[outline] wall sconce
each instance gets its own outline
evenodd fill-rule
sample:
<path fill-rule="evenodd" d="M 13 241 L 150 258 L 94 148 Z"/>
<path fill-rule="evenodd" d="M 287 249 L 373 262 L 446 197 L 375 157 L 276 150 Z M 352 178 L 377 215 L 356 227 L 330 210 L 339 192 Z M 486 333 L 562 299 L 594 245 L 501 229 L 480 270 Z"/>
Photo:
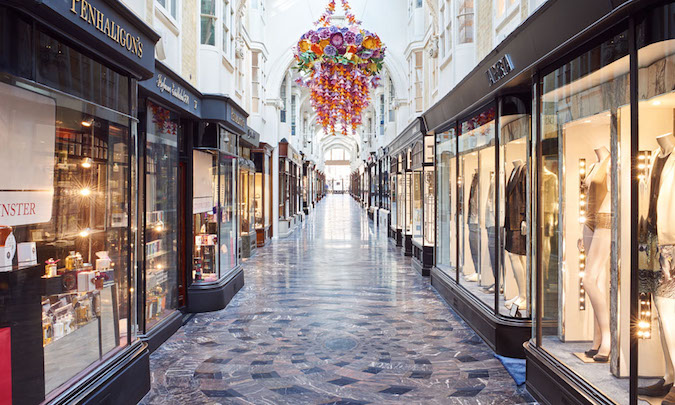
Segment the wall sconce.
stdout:
<path fill-rule="evenodd" d="M 585 182 L 587 174 L 586 159 L 579 159 L 579 182 L 580 186 L 579 205 L 579 221 L 582 225 L 586 223 L 587 207 L 587 188 Z M 579 270 L 578 274 L 579 278 L 579 309 L 584 312 L 586 308 L 586 293 L 584 284 L 584 280 L 586 264 L 586 258 L 585 247 L 582 245 L 579 251 Z"/>
<path fill-rule="evenodd" d="M 91 118 L 87 120 L 83 120 L 81 123 L 82 126 L 88 128 L 92 126 L 94 120 L 92 119 L 94 118 Z"/>
<path fill-rule="evenodd" d="M 87 169 L 92 167 L 93 162 L 91 158 L 88 157 L 82 160 L 81 166 L 84 168 L 88 168 Z"/>

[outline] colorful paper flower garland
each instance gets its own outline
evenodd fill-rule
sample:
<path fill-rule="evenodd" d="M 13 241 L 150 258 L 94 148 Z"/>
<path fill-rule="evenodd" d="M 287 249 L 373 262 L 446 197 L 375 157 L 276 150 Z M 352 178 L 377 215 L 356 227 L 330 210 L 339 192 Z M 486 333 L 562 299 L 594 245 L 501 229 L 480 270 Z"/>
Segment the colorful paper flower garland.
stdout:
<path fill-rule="evenodd" d="M 312 105 L 318 115 L 318 120 L 327 133 L 335 134 L 337 126 L 341 127 L 341 133 L 347 135 L 350 129 L 353 133 L 362 121 L 361 114 L 369 104 L 369 89 L 379 86 L 379 74 L 382 69 L 386 48 L 376 34 L 360 28 L 360 24 L 351 13 L 348 0 L 341 0 L 349 26 L 341 27 L 331 24 L 331 18 L 335 11 L 336 0 L 330 0 L 325 12 L 315 24 L 322 26 L 303 35 L 294 51 L 298 70 L 309 75 L 307 82 L 299 78 L 298 83 L 306 86 L 310 89 Z"/>

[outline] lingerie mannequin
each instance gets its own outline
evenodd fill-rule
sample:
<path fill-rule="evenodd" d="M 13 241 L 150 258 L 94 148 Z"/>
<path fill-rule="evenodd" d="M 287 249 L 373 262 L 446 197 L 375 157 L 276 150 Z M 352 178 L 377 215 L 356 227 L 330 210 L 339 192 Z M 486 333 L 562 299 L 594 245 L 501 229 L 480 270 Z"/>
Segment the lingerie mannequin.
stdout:
<path fill-rule="evenodd" d="M 587 193 L 587 217 L 583 230 L 583 239 L 579 241 L 579 248 L 584 248 L 586 255 L 586 267 L 583 279 L 584 286 L 594 311 L 594 336 L 592 349 L 586 352 L 586 356 L 591 357 L 597 362 L 608 362 L 611 346 L 610 325 L 608 299 L 608 286 L 603 283 L 603 276 L 607 269 L 610 257 L 609 255 L 611 242 L 611 202 L 609 174 L 610 166 L 610 151 L 605 147 L 594 149 L 598 160 L 591 168 L 585 181 Z"/>
<path fill-rule="evenodd" d="M 675 139 L 671 133 L 657 138 L 659 150 L 651 168 L 650 200 L 650 211 L 648 215 L 652 232 L 656 232 L 658 243 L 659 260 L 662 277 L 654 295 L 654 300 L 659 320 L 661 342 L 665 357 L 666 374 L 658 383 L 648 387 L 640 387 L 638 391 L 640 395 L 659 397 L 666 395 L 661 405 L 675 405 L 675 390 L 672 385 L 675 380 L 675 325 L 672 321 L 675 317 L 675 264 L 672 257 L 675 252 L 675 233 L 672 224 L 675 201 L 673 197 L 673 188 L 675 184 L 675 154 L 672 153 L 675 147 Z"/>
<path fill-rule="evenodd" d="M 479 186 L 478 170 L 476 169 L 473 174 L 472 181 L 470 186 L 469 195 L 467 219 L 467 223 L 469 231 L 469 246 L 473 264 L 474 264 L 474 272 L 470 274 L 465 275 L 465 280 L 474 282 L 478 281 L 480 247 L 480 233 L 478 215 L 478 184 Z"/>
<path fill-rule="evenodd" d="M 518 159 L 513 161 L 513 168 L 511 176 L 507 184 L 505 201 L 506 207 L 505 212 L 506 248 L 512 267 L 513 273 L 518 289 L 518 294 L 505 302 L 505 306 L 510 310 L 514 304 L 520 309 L 525 309 L 527 301 L 526 298 L 527 287 L 526 282 L 526 235 L 525 208 L 526 202 L 525 198 L 526 176 L 525 164 L 522 160 Z"/>

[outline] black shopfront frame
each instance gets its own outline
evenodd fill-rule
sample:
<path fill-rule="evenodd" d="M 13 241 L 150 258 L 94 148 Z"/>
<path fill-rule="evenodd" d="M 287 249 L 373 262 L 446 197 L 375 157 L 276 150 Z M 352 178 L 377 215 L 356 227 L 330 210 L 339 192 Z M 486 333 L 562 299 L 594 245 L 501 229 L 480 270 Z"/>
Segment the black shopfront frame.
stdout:
<path fill-rule="evenodd" d="M 541 78 L 620 31 L 627 31 L 629 44 L 630 110 L 630 160 L 634 163 L 638 159 L 639 123 L 638 43 L 637 26 L 640 19 L 655 7 L 672 3 L 668 1 L 624 1 L 596 2 L 549 0 L 502 43 L 498 52 L 493 51 L 442 101 L 430 109 L 425 116 L 431 128 L 436 128 L 438 134 L 455 124 L 453 120 L 442 122 L 441 116 L 457 117 L 488 101 L 510 93 L 515 88 L 529 87 L 533 96 L 532 113 L 532 140 L 529 151 L 531 160 L 532 190 L 540 190 L 543 176 L 542 155 L 542 127 L 540 105 L 542 94 Z M 542 198 L 536 191 L 531 194 L 531 222 L 527 227 L 534 236 L 531 241 L 532 281 L 532 321 L 531 338 L 524 346 L 527 360 L 527 387 L 537 400 L 546 404 L 616 404 L 613 400 L 541 347 L 543 334 L 552 327 L 543 317 L 543 283 L 542 231 L 537 225 L 543 222 Z M 636 316 L 639 312 L 638 271 L 630 271 L 630 284 L 630 330 L 629 405 L 638 405 L 638 345 Z M 510 54 L 516 68 L 500 83 L 486 85 L 479 83 L 485 78 L 482 72 L 505 54 Z M 621 215 L 630 215 L 630 227 L 636 230 L 638 226 L 637 164 L 630 166 L 630 211 Z M 457 295 L 446 291 L 453 281 L 435 269 L 432 273 L 432 283 L 445 297 Z M 637 232 L 630 232 L 631 268 L 638 268 L 638 252 Z M 459 303 L 473 313 L 470 318 L 482 318 L 475 310 L 475 303 Z M 471 326 L 490 343 L 482 326 L 470 321 Z M 547 29 L 556 21 L 567 21 L 558 31 Z M 509 339 L 519 332 L 505 330 L 501 338 Z M 449 99 L 462 102 L 450 107 Z M 457 301 L 448 300 L 457 309 Z M 467 319 L 460 309 L 460 315 Z"/>
<path fill-rule="evenodd" d="M 124 178 L 128 185 L 124 193 L 128 206 L 125 212 L 128 216 L 126 240 L 136 245 L 138 235 L 131 229 L 137 225 L 137 185 L 135 177 L 137 173 L 138 138 L 134 128 L 137 123 L 137 81 L 152 76 L 152 64 L 154 60 L 154 45 L 160 37 L 123 5 L 110 1 L 94 1 L 90 4 L 134 33 L 136 43 L 143 42 L 145 56 L 131 55 L 81 20 L 70 11 L 70 3 L 64 8 L 65 2 L 0 1 L 0 9 L 26 24 L 30 41 L 21 51 L 25 59 L 20 58 L 18 48 L 5 48 L 8 54 L 0 54 L 0 67 L 5 81 L 15 84 L 22 84 L 36 91 L 44 90 L 82 104 L 83 112 L 98 116 L 98 112 L 111 111 L 129 120 L 128 157 L 124 163 L 128 168 L 128 173 Z M 34 325 L 21 317 L 21 311 L 30 316 L 42 313 L 38 297 L 50 294 L 47 282 L 41 283 L 45 265 L 38 265 L 3 273 L 0 281 L 5 291 L 0 291 L 6 312 L 0 309 L 0 325 L 9 327 L 14 344 L 10 348 L 12 359 L 11 379 L 13 403 L 31 404 L 46 401 L 55 404 L 77 403 L 96 404 L 106 402 L 131 403 L 139 400 L 150 390 L 149 352 L 146 344 L 136 337 L 133 307 L 134 294 L 120 294 L 128 311 L 128 320 L 125 333 L 127 344 L 102 356 L 97 362 L 85 368 L 50 392 L 45 392 L 41 325 L 37 327 L 37 337 Z M 117 97 L 100 97 L 101 93 L 91 92 L 81 95 L 74 91 L 74 84 L 82 88 L 82 83 L 65 82 L 53 87 L 40 79 L 37 68 L 40 62 L 39 35 L 43 35 L 101 66 L 127 78 L 123 100 Z M 134 265 L 138 260 L 138 255 L 129 250 L 124 259 L 126 270 L 124 274 L 129 287 L 136 288 Z M 6 24 L 8 34 L 15 46 L 21 45 L 22 34 L 12 30 L 17 26 Z M 38 298 L 36 307 L 34 297 Z"/>

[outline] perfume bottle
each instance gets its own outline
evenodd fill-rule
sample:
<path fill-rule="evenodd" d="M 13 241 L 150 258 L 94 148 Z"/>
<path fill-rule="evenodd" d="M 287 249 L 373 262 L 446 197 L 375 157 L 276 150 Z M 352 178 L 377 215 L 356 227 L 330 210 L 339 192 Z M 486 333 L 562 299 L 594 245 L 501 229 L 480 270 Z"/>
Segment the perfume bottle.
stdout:
<path fill-rule="evenodd" d="M 50 259 L 46 261 L 45 270 L 45 276 L 49 278 L 58 276 L 57 275 L 58 270 L 57 265 L 58 261 L 60 260 L 55 260 L 51 257 Z"/>
<path fill-rule="evenodd" d="M 70 255 L 66 257 L 65 262 L 65 267 L 66 271 L 71 271 L 75 270 L 76 262 L 76 256 L 75 251 L 70 251 Z"/>

